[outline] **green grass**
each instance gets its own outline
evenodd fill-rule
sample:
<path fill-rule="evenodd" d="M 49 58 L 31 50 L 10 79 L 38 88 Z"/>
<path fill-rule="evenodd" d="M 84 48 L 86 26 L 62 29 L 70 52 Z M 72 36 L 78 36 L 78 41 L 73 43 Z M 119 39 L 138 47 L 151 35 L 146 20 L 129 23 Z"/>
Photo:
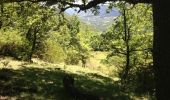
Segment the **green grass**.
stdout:
<path fill-rule="evenodd" d="M 139 96 L 139 97 L 131 93 L 125 93 L 120 84 L 119 79 L 119 78 L 115 76 L 111 76 L 107 73 L 111 73 L 109 68 L 107 69 L 103 64 L 100 69 L 96 67 L 94 68 L 89 67 L 83 68 L 79 66 L 74 66 L 62 64 L 51 64 L 37 59 L 33 59 L 34 63 L 29 63 L 25 62 L 17 61 L 11 58 L 5 58 L 0 60 L 0 98 L 3 97 L 7 99 L 8 100 L 74 100 L 71 96 L 67 94 L 63 87 L 62 80 L 64 75 L 67 74 L 74 76 L 75 80 L 75 85 L 81 92 L 90 94 L 103 97 L 104 99 L 105 100 L 149 100 L 149 99 Z M 6 62 L 8 63 L 3 63 Z"/>
<path fill-rule="evenodd" d="M 11 69 L 4 69 L 4 68 L 0 70 L 0 94 L 4 96 L 7 96 L 11 98 L 26 99 L 31 100 L 29 99 L 36 100 L 34 99 L 45 100 L 71 100 L 71 96 L 70 98 L 65 92 L 63 87 L 62 82 L 63 75 L 65 75 L 66 71 L 59 69 L 45 68 L 47 69 L 37 68 L 24 68 L 15 70 Z M 101 96 L 110 99 L 116 97 L 115 94 L 118 95 L 117 93 L 119 93 L 118 84 L 113 82 L 110 78 L 99 75 L 95 73 L 81 74 L 83 75 L 78 74 L 70 73 L 73 77 L 74 76 L 76 81 L 75 86 L 81 90 L 82 92 L 86 92 L 92 94 Z"/>

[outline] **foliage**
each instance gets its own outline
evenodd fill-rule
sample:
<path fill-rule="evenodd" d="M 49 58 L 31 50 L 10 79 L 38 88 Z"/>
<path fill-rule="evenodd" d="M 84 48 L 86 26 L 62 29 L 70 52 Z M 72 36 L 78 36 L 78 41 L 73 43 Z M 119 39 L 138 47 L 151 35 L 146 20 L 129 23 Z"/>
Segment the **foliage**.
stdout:
<path fill-rule="evenodd" d="M 82 28 L 80 30 L 80 23 L 77 17 L 75 16 L 73 16 L 67 19 L 71 19 L 66 21 L 68 22 L 65 22 L 65 24 L 60 26 L 58 32 L 58 34 L 56 34 L 57 39 L 55 40 L 60 43 L 66 55 L 66 59 L 65 60 L 66 64 L 78 64 L 80 60 L 82 62 L 88 58 L 84 56 L 88 56 L 88 46 L 84 46 L 89 43 L 85 42 L 87 41 L 80 42 L 80 38 L 82 40 L 84 39 L 82 38 L 86 38 L 82 36 L 86 36 L 81 32 L 83 31 Z M 90 38 L 89 36 L 87 39 Z M 83 58 L 85 59 L 82 59 Z"/>
<path fill-rule="evenodd" d="M 113 25 L 105 32 L 101 33 L 95 31 L 92 27 L 87 25 L 79 20 L 76 15 L 70 16 L 63 13 L 59 13 L 55 7 L 51 7 L 47 6 L 43 3 L 34 3 L 26 1 L 25 2 L 13 3 L 8 3 L 3 5 L 3 12 L 1 12 L 0 21 L 0 54 L 3 55 L 12 56 L 19 59 L 32 61 L 32 57 L 36 57 L 45 61 L 52 63 L 63 63 L 68 64 L 64 66 L 65 70 L 67 65 L 76 65 L 81 63 L 84 68 L 90 56 L 90 52 L 96 51 L 100 51 L 108 53 L 107 59 L 102 61 L 104 63 L 112 67 L 116 66 L 114 72 L 119 72 L 119 77 L 117 81 L 116 86 L 117 90 L 113 90 L 110 82 L 107 87 L 107 88 L 111 94 L 114 91 L 122 91 L 119 89 L 124 89 L 123 92 L 130 91 L 137 92 L 141 94 L 147 92 L 154 94 L 154 82 L 152 82 L 154 78 L 152 66 L 152 19 L 151 17 L 152 13 L 150 5 L 144 5 L 140 4 L 136 5 L 132 5 L 122 2 L 117 3 L 115 6 L 120 9 L 121 16 L 117 17 L 114 21 Z M 36 87 L 38 91 L 45 91 L 45 88 L 42 90 L 43 85 L 47 86 L 53 82 L 57 82 L 54 79 L 48 80 L 41 78 L 39 83 L 35 85 L 39 85 L 41 87 Z M 94 73 L 83 76 L 85 78 L 88 76 L 93 80 L 94 77 L 107 78 Z M 47 78 L 50 71 L 41 76 L 44 71 L 39 72 L 39 76 Z M 93 66 L 89 65 L 93 69 L 100 69 L 103 71 L 107 71 L 101 66 L 97 66 L 97 68 L 93 68 Z M 97 13 L 98 6 L 91 10 Z M 110 74 L 111 70 L 107 72 L 109 72 L 110 75 L 116 75 L 118 73 Z M 100 83 L 106 83 L 109 81 L 105 80 Z M 57 91 L 53 90 L 48 93 L 54 93 Z M 30 87 L 35 84 L 34 83 L 30 83 L 29 85 Z M 13 83 L 18 85 L 19 80 Z M 119 78 L 122 78 L 121 82 L 119 82 Z M 26 74 L 31 73 L 29 70 Z M 126 79 L 122 77 L 125 75 Z M 97 63 L 95 61 L 93 65 Z M 93 87 L 89 86 L 89 89 Z M 94 91 L 96 89 L 93 86 Z M 30 89 L 24 89 L 30 91 Z M 61 7 L 60 3 L 58 6 Z M 108 70 L 112 68 L 108 68 Z M 123 73 L 127 73 L 126 75 Z M 85 81 L 79 82 L 81 83 Z M 147 86 L 144 84 L 148 84 Z M 89 85 L 91 84 L 84 84 Z"/>
<path fill-rule="evenodd" d="M 80 59 L 79 53 L 75 50 L 73 49 L 75 48 L 69 48 L 71 49 L 67 51 L 67 57 L 65 61 L 66 64 L 70 64 L 75 65 L 79 63 L 79 57 Z"/>
<path fill-rule="evenodd" d="M 46 46 L 48 47 L 45 47 L 45 51 L 43 55 L 43 59 L 46 61 L 53 63 L 57 63 L 64 62 L 65 56 L 63 49 L 60 44 L 57 43 L 49 39 L 48 39 L 45 45 Z"/>
<path fill-rule="evenodd" d="M 27 59 L 30 54 L 31 50 L 33 45 L 35 45 L 35 49 L 37 47 L 41 47 L 42 43 L 41 41 L 43 40 L 46 35 L 46 34 L 49 29 L 49 23 L 48 25 L 44 22 L 45 20 L 43 19 L 47 19 L 48 16 L 47 15 L 46 17 L 47 11 L 49 16 L 52 9 L 50 10 L 45 7 L 43 7 L 43 5 L 38 4 L 34 4 L 30 2 L 23 2 L 19 3 L 14 3 L 4 4 L 3 7 L 3 13 L 1 13 L 2 26 L 1 31 L 4 36 L 1 38 L 4 38 L 5 43 L 4 41 L 2 45 L 9 45 L 8 41 L 12 42 L 15 44 L 19 45 L 22 43 L 22 47 L 21 48 L 19 47 L 16 49 L 21 49 L 18 51 L 12 50 L 8 52 L 10 52 L 15 54 L 19 54 L 14 57 L 19 58 L 17 57 Z M 36 32 L 36 39 L 34 39 L 35 37 L 35 33 L 34 35 L 32 34 Z M 5 38 L 6 37 L 10 37 L 10 39 Z M 33 43 L 33 40 L 35 40 L 35 43 Z M 44 13 L 43 15 L 40 13 Z M 11 46 L 8 47 L 12 47 L 12 44 Z M 21 43 L 17 43 L 20 42 L 22 42 Z M 12 56 L 11 53 L 10 55 Z M 21 57 L 24 56 L 26 57 Z M 30 6 L 31 4 L 31 8 Z M 5 32 L 6 31 L 8 32 Z M 10 32 L 12 33 L 9 33 Z M 16 40 L 17 39 L 19 40 Z M 41 42 L 41 45 L 40 43 Z"/>
<path fill-rule="evenodd" d="M 35 57 L 43 58 L 45 60 L 52 62 L 60 62 L 64 60 L 71 61 L 75 62 L 77 59 L 77 63 L 81 60 L 82 56 L 82 55 L 86 55 L 88 51 L 86 48 L 89 48 L 89 46 L 84 46 L 89 44 L 83 39 L 84 34 L 83 34 L 85 30 L 81 27 L 80 29 L 80 22 L 76 16 L 71 17 L 67 15 L 61 14 L 58 13 L 55 8 L 51 8 L 47 6 L 42 3 L 36 3 L 28 2 L 24 1 L 26 2 L 12 3 L 4 4 L 3 7 L 3 12 L 0 18 L 2 23 L 1 34 L 2 34 L 1 45 L 2 48 L 5 45 L 12 49 L 9 52 L 9 56 L 13 56 L 13 54 L 16 54 L 15 57 L 18 58 L 31 61 L 32 56 Z M 69 54 L 71 53 L 68 53 L 73 51 L 75 51 L 74 57 Z M 13 42 L 15 42 L 15 48 L 11 45 L 14 45 Z M 85 41 L 80 43 L 80 39 Z M 87 38 L 91 38 L 87 35 L 86 36 Z M 7 38 L 10 37 L 10 39 Z M 87 59 L 86 56 L 85 59 Z M 90 33 L 89 31 L 88 34 Z M 11 38 L 14 37 L 16 38 Z M 22 43 L 17 43 L 20 42 Z"/>
<path fill-rule="evenodd" d="M 134 6 L 129 4 L 121 3 L 121 2 L 116 5 L 119 8 L 122 15 L 116 18 L 114 23 L 113 23 L 112 27 L 109 28 L 107 32 L 101 34 L 98 38 L 103 41 L 98 43 L 100 43 L 96 49 L 100 48 L 101 49 L 105 51 L 109 51 L 111 52 L 108 56 L 105 62 L 110 64 L 111 65 L 117 65 L 117 66 L 120 71 L 121 72 L 119 74 L 123 81 L 124 76 L 125 77 L 133 78 L 140 73 L 142 74 L 142 71 L 141 72 L 136 69 L 140 69 L 142 70 L 143 66 L 148 66 L 151 62 L 152 64 L 152 33 L 153 35 L 152 28 L 152 20 L 151 16 L 152 14 L 151 7 L 148 5 L 139 4 Z M 153 76 L 146 76 L 149 78 L 153 79 Z M 134 80 L 128 80 L 128 79 L 125 81 L 136 81 Z M 154 71 L 149 69 L 150 73 Z M 127 83 L 129 82 L 125 82 L 125 85 L 128 86 Z M 125 76 L 123 75 L 128 74 Z M 138 88 L 140 87 L 135 87 Z"/>
<path fill-rule="evenodd" d="M 19 30 L 12 29 L 8 29 L 8 30 L 4 28 L 5 29 L 0 30 L 0 36 L 1 34 L 0 41 L 0 54 L 2 55 L 6 55 L 10 56 L 8 55 L 18 58 L 20 58 L 21 53 L 20 55 L 21 52 L 22 54 L 22 49 L 24 45 L 28 45 L 26 43 L 26 41 L 19 32 Z"/>

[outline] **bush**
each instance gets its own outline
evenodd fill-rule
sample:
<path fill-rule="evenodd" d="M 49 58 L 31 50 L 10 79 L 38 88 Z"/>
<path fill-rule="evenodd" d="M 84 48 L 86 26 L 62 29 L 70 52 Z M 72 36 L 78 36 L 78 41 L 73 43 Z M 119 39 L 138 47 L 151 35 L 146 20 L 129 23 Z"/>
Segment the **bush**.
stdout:
<path fill-rule="evenodd" d="M 137 69 L 136 74 L 136 80 L 137 84 L 136 82 L 137 89 L 136 87 L 136 92 L 143 93 L 147 93 L 147 92 L 151 94 L 155 93 L 154 92 L 155 86 L 154 75 L 154 71 L 152 67 L 150 66 L 146 66 L 148 67 L 141 67 Z"/>
<path fill-rule="evenodd" d="M 21 34 L 18 30 L 10 29 L 7 30 L 3 29 L 1 30 L 0 31 L 0 54 L 2 55 L 11 56 L 17 58 L 21 58 L 19 57 L 23 55 L 22 54 L 20 50 L 25 47 L 25 40 Z"/>
<path fill-rule="evenodd" d="M 65 55 L 63 50 L 61 46 L 59 46 L 61 45 L 53 41 L 48 39 L 46 42 L 44 50 L 44 54 L 41 55 L 43 55 L 43 59 L 46 61 L 53 63 L 63 62 L 65 58 Z"/>
<path fill-rule="evenodd" d="M 66 64 L 77 65 L 79 62 L 80 58 L 79 53 L 75 50 L 68 50 L 67 53 L 67 59 L 66 57 L 65 61 Z"/>
<path fill-rule="evenodd" d="M 148 94 L 153 95 L 155 92 L 155 86 L 154 75 L 154 71 L 152 66 L 139 66 L 130 71 L 126 81 L 127 81 L 125 85 L 127 86 L 125 87 L 131 91 L 135 91 L 133 92 L 141 94 L 150 93 Z"/>

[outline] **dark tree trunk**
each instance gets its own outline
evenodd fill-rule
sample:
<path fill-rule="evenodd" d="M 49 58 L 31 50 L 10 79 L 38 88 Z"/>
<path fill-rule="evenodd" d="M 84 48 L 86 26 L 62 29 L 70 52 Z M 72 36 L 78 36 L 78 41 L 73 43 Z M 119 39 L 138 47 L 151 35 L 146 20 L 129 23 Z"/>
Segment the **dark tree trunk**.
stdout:
<path fill-rule="evenodd" d="M 126 79 L 129 73 L 130 67 L 130 54 L 129 45 L 127 45 L 126 50 L 126 62 L 125 71 L 123 77 L 125 79 Z"/>
<path fill-rule="evenodd" d="M 0 18 L 1 16 L 0 21 L 0 30 L 2 28 L 3 22 L 2 18 L 3 14 L 3 3 L 4 2 L 0 1 L 0 12 L 1 10 L 0 14 Z"/>
<path fill-rule="evenodd" d="M 3 1 L 0 1 L 0 5 L 1 9 L 0 12 L 1 10 L 1 16 L 2 16 L 4 11 L 3 10 L 4 6 Z"/>
<path fill-rule="evenodd" d="M 168 0 L 153 0 L 153 9 L 154 27 L 154 36 L 153 53 L 153 57 L 155 73 L 156 85 L 156 96 L 157 100 L 168 100 L 170 96 L 170 46 L 169 48 L 170 40 L 170 5 L 170 1 Z"/>
<path fill-rule="evenodd" d="M 39 32 L 35 29 L 37 28 L 34 29 L 33 38 L 31 50 L 29 55 L 29 59 L 27 59 L 31 62 L 33 61 L 31 60 L 34 52 L 35 50 L 37 38 L 37 32 Z"/>
<path fill-rule="evenodd" d="M 126 56 L 125 54 L 126 58 L 126 62 L 125 69 L 123 75 L 123 77 L 124 81 L 127 77 L 130 69 L 130 50 L 129 43 L 130 37 L 130 33 L 128 32 L 131 32 L 127 30 L 129 30 L 127 24 L 126 11 L 124 7 L 123 12 L 123 21 L 124 27 L 123 25 L 124 29 L 124 33 L 125 37 L 124 39 L 126 46 Z"/>

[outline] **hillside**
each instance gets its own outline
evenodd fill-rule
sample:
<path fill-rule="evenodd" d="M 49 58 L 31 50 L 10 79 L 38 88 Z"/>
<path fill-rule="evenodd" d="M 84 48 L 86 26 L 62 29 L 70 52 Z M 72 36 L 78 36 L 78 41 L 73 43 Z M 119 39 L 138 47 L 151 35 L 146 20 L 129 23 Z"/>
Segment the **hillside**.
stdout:
<path fill-rule="evenodd" d="M 26 99 L 39 100 L 69 100 L 71 97 L 67 95 L 64 90 L 62 84 L 62 79 L 65 74 L 69 74 L 73 76 L 74 77 L 76 81 L 75 82 L 76 87 L 78 87 L 80 91 L 88 93 L 95 95 L 99 95 L 105 98 L 106 99 L 113 98 L 112 94 L 114 89 L 119 87 L 115 86 L 111 87 L 112 86 L 110 85 L 119 80 L 117 77 L 110 76 L 114 74 L 112 74 L 113 68 L 106 69 L 103 65 L 102 67 L 99 60 L 105 58 L 106 54 L 100 52 L 96 52 L 96 53 L 92 53 L 92 55 L 88 63 L 90 63 L 88 67 L 84 68 L 78 65 L 66 65 L 62 63 L 55 64 L 46 62 L 36 58 L 33 58 L 33 63 L 22 61 L 15 60 L 14 58 L 10 57 L 1 56 L 0 60 L 0 99 L 2 98 L 10 100 Z M 97 53 L 98 55 L 97 54 L 98 59 L 97 60 L 95 55 L 93 55 Z M 3 93 L 4 95 L 8 94 L 8 96 L 1 96 Z M 128 98 L 125 94 L 123 98 Z M 101 92 L 100 89 L 104 89 Z M 113 97 L 117 99 L 117 96 Z M 5 88 L 8 87 L 10 88 Z"/>
<path fill-rule="evenodd" d="M 64 76 L 64 75 L 68 74 L 74 77 L 75 81 L 75 85 L 81 93 L 84 93 L 89 94 L 103 98 L 102 100 L 147 100 L 147 97 L 143 96 L 136 96 L 132 94 L 123 93 L 120 89 L 119 78 L 112 76 L 114 72 L 112 68 L 106 68 L 100 64 L 100 67 L 99 64 L 101 59 L 105 58 L 106 53 L 98 52 L 94 52 L 92 58 L 91 56 L 91 61 L 96 64 L 94 65 L 85 68 L 79 66 L 60 64 L 54 64 L 42 61 L 42 60 L 34 58 L 32 63 L 21 61 L 16 60 L 10 57 L 1 57 L 0 60 L 0 99 L 3 100 L 72 100 L 70 94 L 69 96 L 63 87 L 62 80 Z"/>

